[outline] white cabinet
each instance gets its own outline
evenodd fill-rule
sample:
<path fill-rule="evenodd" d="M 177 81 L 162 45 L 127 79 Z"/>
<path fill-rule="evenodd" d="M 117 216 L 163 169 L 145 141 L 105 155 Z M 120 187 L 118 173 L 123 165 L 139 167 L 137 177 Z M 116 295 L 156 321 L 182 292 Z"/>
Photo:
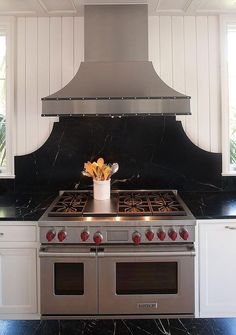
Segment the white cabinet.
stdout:
<path fill-rule="evenodd" d="M 36 250 L 32 249 L 0 249 L 0 314 L 5 313 L 11 314 L 12 313 L 37 313 L 36 285 Z"/>
<path fill-rule="evenodd" d="M 37 294 L 37 227 L 35 223 L 23 223 L 17 222 L 8 223 L 7 225 L 2 222 L 4 224 L 0 224 L 0 319 L 24 319 L 37 318 L 38 309 Z"/>
<path fill-rule="evenodd" d="M 236 220 L 218 220 L 212 221 L 198 221 L 199 229 L 199 281 L 200 303 L 200 317 L 236 317 Z"/>

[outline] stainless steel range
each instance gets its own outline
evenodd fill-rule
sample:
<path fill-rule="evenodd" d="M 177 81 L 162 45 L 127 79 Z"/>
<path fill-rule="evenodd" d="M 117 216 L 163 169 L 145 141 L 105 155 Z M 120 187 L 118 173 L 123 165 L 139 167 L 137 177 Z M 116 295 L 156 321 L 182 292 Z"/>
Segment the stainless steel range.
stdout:
<path fill-rule="evenodd" d="M 41 296 L 41 313 L 43 318 L 110 318 L 185 317 L 194 317 L 194 263 L 195 219 L 176 191 L 168 190 L 157 190 L 113 191 L 110 200 L 100 201 L 93 200 L 91 191 L 63 191 L 55 200 L 40 219 L 39 224 L 40 228 Z"/>

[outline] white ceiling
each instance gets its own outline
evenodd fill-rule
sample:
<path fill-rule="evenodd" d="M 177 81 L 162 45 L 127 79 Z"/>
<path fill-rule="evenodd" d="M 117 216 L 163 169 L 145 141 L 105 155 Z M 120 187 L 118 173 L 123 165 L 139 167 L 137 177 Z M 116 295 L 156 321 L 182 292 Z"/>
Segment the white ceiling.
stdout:
<path fill-rule="evenodd" d="M 79 16 L 83 15 L 83 4 L 128 4 L 147 3 L 149 6 L 149 15 L 200 15 L 226 13 L 236 13 L 236 0 L 0 0 L 0 15 L 32 16 L 57 16 L 55 15 L 64 16 Z"/>

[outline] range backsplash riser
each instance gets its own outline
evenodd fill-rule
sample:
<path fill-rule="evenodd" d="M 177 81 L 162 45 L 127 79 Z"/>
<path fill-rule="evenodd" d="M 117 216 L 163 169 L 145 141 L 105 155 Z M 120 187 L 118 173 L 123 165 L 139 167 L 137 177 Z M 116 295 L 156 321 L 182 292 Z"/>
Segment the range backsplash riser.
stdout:
<path fill-rule="evenodd" d="M 218 191 L 235 189 L 234 178 L 221 178 L 222 155 L 205 151 L 193 144 L 184 132 L 180 121 L 176 121 L 175 117 L 158 117 L 132 117 L 116 118 L 82 117 L 64 117 L 54 124 L 53 131 L 43 146 L 36 151 L 27 155 L 15 157 L 15 180 L 0 180 L 0 192 L 9 189 L 17 192 L 22 191 L 40 192 L 55 191 L 62 189 L 73 189 L 77 186 L 81 189 L 92 187 L 92 180 L 81 175 L 84 162 L 94 160 L 103 156 L 106 162 L 118 162 L 120 166 L 119 172 L 112 179 L 112 188 L 117 189 L 177 189 L 181 191 Z"/>

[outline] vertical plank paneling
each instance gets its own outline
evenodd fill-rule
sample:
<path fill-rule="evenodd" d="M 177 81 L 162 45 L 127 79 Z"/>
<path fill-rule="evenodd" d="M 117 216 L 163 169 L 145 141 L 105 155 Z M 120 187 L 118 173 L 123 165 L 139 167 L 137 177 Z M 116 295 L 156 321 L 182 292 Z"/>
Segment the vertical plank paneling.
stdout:
<path fill-rule="evenodd" d="M 172 30 L 171 17 L 169 16 L 161 16 L 160 19 L 160 75 L 162 79 L 163 80 L 170 86 L 172 86 Z"/>
<path fill-rule="evenodd" d="M 209 64 L 208 41 L 208 17 L 196 17 L 197 44 L 197 48 L 198 80 L 198 134 L 199 140 L 198 142 L 201 147 L 206 150 L 210 150 L 211 145 L 210 140 L 210 121 L 209 98 Z"/>
<path fill-rule="evenodd" d="M 16 129 L 16 134 L 17 132 L 16 141 L 16 154 L 18 155 L 25 154 L 26 150 L 26 108 L 26 91 L 25 93 L 26 86 L 25 77 L 26 73 L 25 64 L 26 59 L 25 55 L 26 47 L 26 25 L 25 18 L 19 18 L 17 21 L 17 55 L 16 59 L 17 65 L 17 77 L 16 94 L 17 98 Z"/>
<path fill-rule="evenodd" d="M 38 77 L 38 134 L 38 146 L 40 147 L 45 141 L 49 135 L 50 127 L 50 118 L 45 117 L 41 117 L 42 109 L 42 105 L 41 98 L 49 95 L 50 90 L 49 87 L 49 18 L 38 18 L 38 61 Z"/>
<path fill-rule="evenodd" d="M 196 21 L 195 17 L 191 16 L 186 16 L 184 19 L 184 28 L 185 38 L 184 36 L 185 44 L 185 71 L 186 93 L 187 95 L 191 96 L 191 116 L 186 116 L 186 131 L 190 139 L 196 144 L 198 144 L 198 102 L 197 98 L 198 96 L 197 77 L 197 64 L 196 53 L 197 55 L 196 46 Z"/>
<path fill-rule="evenodd" d="M 50 94 L 54 93 L 59 90 L 62 86 L 62 24 L 61 20 L 62 21 L 60 17 L 51 17 L 50 20 Z M 54 122 L 57 121 L 57 118 L 50 118 L 50 129 L 52 129 Z"/>
<path fill-rule="evenodd" d="M 61 29 L 62 31 L 61 18 L 59 17 L 53 17 L 51 18 L 50 19 L 50 94 L 54 93 L 61 88 L 62 84 L 62 42 Z"/>
<path fill-rule="evenodd" d="M 210 118 L 210 133 L 211 145 L 210 150 L 214 152 L 221 152 L 221 133 L 220 126 L 221 122 L 220 93 L 220 71 L 219 73 L 220 65 L 220 57 L 219 34 L 219 20 L 217 16 L 208 17 L 209 48 L 209 80 Z"/>
<path fill-rule="evenodd" d="M 173 88 L 177 90 L 179 92 L 185 94 L 185 69 L 184 36 L 184 24 L 183 17 L 179 16 L 173 16 L 172 19 L 172 41 L 173 63 Z M 178 116 L 177 119 L 181 121 L 184 129 L 185 129 L 185 116 Z"/>
<path fill-rule="evenodd" d="M 63 17 L 62 20 L 62 86 L 64 86 L 72 79 L 73 75 L 74 65 L 73 67 L 74 61 L 74 54 L 73 50 L 74 32 L 73 18 L 71 17 Z"/>
<path fill-rule="evenodd" d="M 26 148 L 27 152 L 33 151 L 37 148 L 38 144 L 38 117 L 37 110 L 38 106 L 37 85 L 37 31 L 37 18 L 27 18 L 26 21 Z"/>
<path fill-rule="evenodd" d="M 159 74 L 160 72 L 160 32 L 159 27 L 160 21 L 158 16 L 150 16 L 148 21 L 149 27 L 149 34 L 148 38 L 149 38 L 148 42 L 149 50 L 149 60 L 152 61 L 154 67 L 156 72 Z"/>
<path fill-rule="evenodd" d="M 84 60 L 84 19 L 81 17 L 74 17 L 74 74 L 77 72 L 80 64 L 80 62 Z"/>

